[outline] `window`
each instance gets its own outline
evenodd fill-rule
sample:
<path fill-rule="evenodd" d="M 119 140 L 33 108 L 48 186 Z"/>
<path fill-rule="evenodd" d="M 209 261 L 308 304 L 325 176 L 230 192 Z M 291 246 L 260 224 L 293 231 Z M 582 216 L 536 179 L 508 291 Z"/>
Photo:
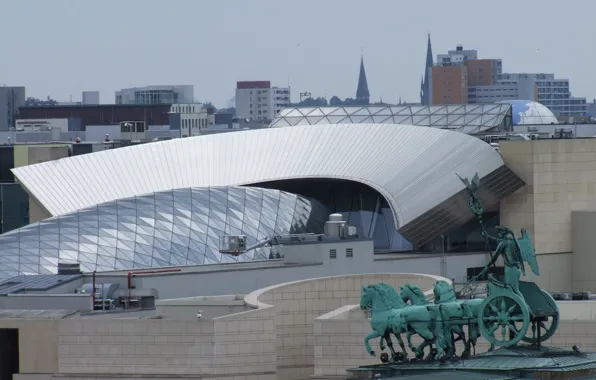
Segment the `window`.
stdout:
<path fill-rule="evenodd" d="M 353 248 L 346 248 L 346 258 L 352 258 L 353 256 Z"/>
<path fill-rule="evenodd" d="M 329 251 L 329 255 L 330 259 L 336 259 L 337 255 L 337 253 L 336 249 L 330 249 Z"/>

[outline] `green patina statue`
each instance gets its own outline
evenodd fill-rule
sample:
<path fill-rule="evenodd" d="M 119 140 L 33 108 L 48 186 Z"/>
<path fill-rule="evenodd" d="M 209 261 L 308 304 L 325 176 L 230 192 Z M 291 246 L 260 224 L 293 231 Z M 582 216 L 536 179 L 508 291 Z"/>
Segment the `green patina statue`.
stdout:
<path fill-rule="evenodd" d="M 470 209 L 478 221 L 485 239 L 496 241 L 498 245 L 489 262 L 479 276 L 472 278 L 469 287 L 502 257 L 505 268 L 504 279 L 498 279 L 492 275 L 488 275 L 487 298 L 458 299 L 452 285 L 445 281 L 437 281 L 433 289 L 434 302 L 430 303 L 419 287 L 408 284 L 401 286 L 399 295 L 391 286 L 384 284 L 363 286 L 360 307 L 371 310 L 371 326 L 373 330 L 364 340 L 367 353 L 376 356 L 369 343 L 370 339 L 381 338 L 380 346 L 383 351 L 385 340 L 390 348 L 392 362 L 409 360 L 401 334 L 406 334 L 408 345 L 417 360 L 424 359 L 424 349 L 430 346 L 431 350 L 425 359 L 430 360 L 457 359 L 455 344 L 460 340 L 464 345 L 463 358 L 470 355 L 480 335 L 490 343 L 490 351 L 496 346 L 507 347 L 515 345 L 522 341 L 536 347 L 551 337 L 558 327 L 559 317 L 558 307 L 551 295 L 537 287 L 535 283 L 520 281 L 521 275 L 526 275 L 525 267 L 526 263 L 536 276 L 540 274 L 533 245 L 529 233 L 523 228 L 519 238 L 508 228 L 499 226 L 495 228 L 497 233 L 496 237 L 489 235 L 484 227 L 482 202 L 475 192 L 481 187 L 477 173 L 471 181 L 466 178 L 460 178 L 466 186 Z M 402 351 L 397 353 L 392 346 L 391 335 L 396 337 Z M 422 337 L 422 343 L 416 348 L 410 339 L 415 335 Z M 468 337 L 463 328 L 467 327 Z"/>

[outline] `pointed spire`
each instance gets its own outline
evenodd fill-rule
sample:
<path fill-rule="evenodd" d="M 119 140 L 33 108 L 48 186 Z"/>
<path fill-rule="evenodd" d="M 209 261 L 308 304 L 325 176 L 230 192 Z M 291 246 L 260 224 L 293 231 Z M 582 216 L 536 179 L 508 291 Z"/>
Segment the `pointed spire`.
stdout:
<path fill-rule="evenodd" d="M 361 56 L 361 61 L 360 68 L 359 77 L 356 95 L 356 98 L 367 104 L 369 103 L 370 97 L 365 70 L 363 60 L 363 56 Z"/>
<path fill-rule="evenodd" d="M 433 58 L 431 38 L 430 33 L 428 34 L 427 49 L 425 67 L 423 78 L 421 86 L 421 103 L 425 105 L 430 105 L 432 102 L 431 90 L 432 88 L 431 79 L 433 63 Z"/>
<path fill-rule="evenodd" d="M 430 33 L 428 34 L 427 49 L 426 64 L 426 68 L 432 67 L 433 65 L 433 57 L 432 48 L 431 37 Z"/>

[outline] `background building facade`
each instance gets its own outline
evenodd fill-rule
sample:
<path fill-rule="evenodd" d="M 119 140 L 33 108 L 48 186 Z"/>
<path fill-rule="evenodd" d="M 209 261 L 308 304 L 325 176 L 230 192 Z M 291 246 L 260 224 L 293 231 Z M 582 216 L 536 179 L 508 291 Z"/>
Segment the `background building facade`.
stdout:
<path fill-rule="evenodd" d="M 190 104 L 174 104 L 171 106 L 170 117 L 170 129 L 180 131 L 180 137 L 189 137 L 201 135 L 203 131 L 211 127 L 215 124 L 215 116 L 214 109 L 205 107 L 200 103 L 194 103 Z"/>
<path fill-rule="evenodd" d="M 479 59 L 477 50 L 464 50 L 463 46 L 457 46 L 455 50 L 451 50 L 444 54 L 438 54 L 436 62 L 431 71 L 431 78 L 424 78 L 422 85 L 422 92 L 431 93 L 432 104 L 480 104 L 493 103 L 505 100 L 525 100 L 538 102 L 546 106 L 558 117 L 563 121 L 567 121 L 571 118 L 587 118 L 587 107 L 585 98 L 571 96 L 569 79 L 558 79 L 551 73 L 503 73 L 502 59 Z M 429 40 L 427 55 L 432 53 Z M 428 97 L 421 96 L 422 101 Z M 428 73 L 428 61 L 426 69 Z"/>
<path fill-rule="evenodd" d="M 271 120 L 284 108 L 290 105 L 290 87 L 272 87 L 270 81 L 238 81 L 235 94 L 236 108 L 236 117 L 238 118 L 259 121 L 264 121 Z"/>
<path fill-rule="evenodd" d="M 7 131 L 12 127 L 15 119 L 18 114 L 19 108 L 25 105 L 25 87 L 18 87 L 0 86 L 0 131 Z"/>
<path fill-rule="evenodd" d="M 163 104 L 186 103 L 194 103 L 194 85 L 167 85 L 165 86 L 150 86 L 122 89 L 115 92 L 115 104 Z"/>
<path fill-rule="evenodd" d="M 82 104 L 87 105 L 98 105 L 100 102 L 100 95 L 99 91 L 83 91 L 82 94 Z"/>

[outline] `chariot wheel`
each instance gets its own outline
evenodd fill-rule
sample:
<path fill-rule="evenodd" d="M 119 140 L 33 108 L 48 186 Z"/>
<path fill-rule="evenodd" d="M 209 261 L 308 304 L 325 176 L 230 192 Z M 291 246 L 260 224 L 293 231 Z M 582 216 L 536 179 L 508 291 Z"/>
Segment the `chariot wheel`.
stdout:
<path fill-rule="evenodd" d="M 559 318 L 558 306 L 553 298 L 548 292 L 541 290 L 543 295 L 555 314 L 541 318 L 533 318 L 531 321 L 531 327 L 523 338 L 523 342 L 535 345 L 546 341 L 552 337 L 558 328 Z M 538 336 L 540 336 L 540 340 L 538 342 Z"/>
<path fill-rule="evenodd" d="M 497 346 L 505 347 L 514 345 L 524 338 L 530 325 L 530 316 L 529 309 L 523 299 L 513 293 L 507 294 L 496 294 L 488 297 L 481 305 L 478 315 L 478 323 L 481 334 L 488 342 Z"/>

